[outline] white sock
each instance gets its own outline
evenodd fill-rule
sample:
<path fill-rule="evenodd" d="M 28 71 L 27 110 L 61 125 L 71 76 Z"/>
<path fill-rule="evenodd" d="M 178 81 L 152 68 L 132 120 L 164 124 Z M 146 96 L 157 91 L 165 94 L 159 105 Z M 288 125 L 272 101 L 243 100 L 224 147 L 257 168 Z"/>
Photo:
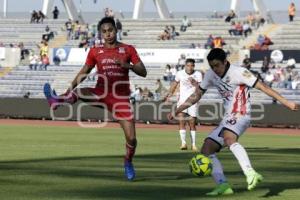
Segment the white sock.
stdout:
<path fill-rule="evenodd" d="M 196 131 L 195 130 L 191 130 L 190 132 L 191 140 L 191 144 L 194 146 L 196 146 Z"/>
<path fill-rule="evenodd" d="M 179 131 L 181 142 L 183 145 L 186 144 L 186 130 L 179 130 Z"/>
<path fill-rule="evenodd" d="M 211 154 L 209 157 L 212 161 L 213 168 L 212 172 L 212 176 L 214 180 L 217 184 L 221 184 L 227 182 L 226 178 L 224 174 L 222 165 L 221 163 L 215 154 Z"/>
<path fill-rule="evenodd" d="M 250 162 L 249 158 L 246 151 L 243 146 L 238 143 L 233 143 L 229 148 L 234 155 L 238 161 L 245 175 L 249 170 L 253 170 L 253 169 Z"/>

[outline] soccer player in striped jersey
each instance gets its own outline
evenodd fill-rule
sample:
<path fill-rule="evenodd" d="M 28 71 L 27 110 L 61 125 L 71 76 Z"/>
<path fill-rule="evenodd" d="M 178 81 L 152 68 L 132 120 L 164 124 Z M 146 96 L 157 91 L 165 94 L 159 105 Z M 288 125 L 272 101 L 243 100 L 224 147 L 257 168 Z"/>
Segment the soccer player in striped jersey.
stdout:
<path fill-rule="evenodd" d="M 192 105 L 198 102 L 207 89 L 215 86 L 222 97 L 225 110 L 224 116 L 218 127 L 215 128 L 208 136 L 205 140 L 201 150 L 201 153 L 209 157 L 212 161 L 213 167 L 212 176 L 217 185 L 217 188 L 206 194 L 211 196 L 232 194 L 234 193 L 230 185 L 229 185 L 223 172 L 223 168 L 219 160 L 216 155 L 223 147 L 228 147 L 238 161 L 239 164 L 246 177 L 247 185 L 248 183 L 247 189 L 250 190 L 254 189 L 263 179 L 262 175 L 256 172 L 252 166 L 247 153 L 243 146 L 238 141 L 239 137 L 243 134 L 250 124 L 250 118 L 251 108 L 249 90 L 251 88 L 255 88 L 274 98 L 288 108 L 293 111 L 299 110 L 299 105 L 286 99 L 274 90 L 262 82 L 249 71 L 244 68 L 231 65 L 227 60 L 225 51 L 218 48 L 211 50 L 207 57 L 211 69 L 206 72 L 203 80 L 192 95 L 186 100 L 187 101 L 175 110 L 175 116 Z M 173 114 L 171 113 L 167 116 L 170 120 L 174 118 Z M 198 85 L 197 81 L 193 81 L 193 85 Z"/>

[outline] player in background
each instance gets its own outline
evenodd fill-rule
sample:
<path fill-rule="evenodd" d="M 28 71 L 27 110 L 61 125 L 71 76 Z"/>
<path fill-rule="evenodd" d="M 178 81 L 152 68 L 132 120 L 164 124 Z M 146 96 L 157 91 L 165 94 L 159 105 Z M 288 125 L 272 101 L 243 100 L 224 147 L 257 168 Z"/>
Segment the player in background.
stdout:
<path fill-rule="evenodd" d="M 207 57 L 211 69 L 206 72 L 203 80 L 192 95 L 188 98 L 184 104 L 177 108 L 174 114 L 175 116 L 192 105 L 199 101 L 202 96 L 209 87 L 216 87 L 221 95 L 223 100 L 223 104 L 225 109 L 225 114 L 218 127 L 215 128 L 208 136 L 205 140 L 201 150 L 201 153 L 209 157 L 212 161 L 213 167 L 212 176 L 217 185 L 216 189 L 206 194 L 211 196 L 220 195 L 233 194 L 233 191 L 231 187 L 228 183 L 224 175 L 222 166 L 216 155 L 223 147 L 227 146 L 236 158 L 246 177 L 247 185 L 248 183 L 247 189 L 251 190 L 255 188 L 259 182 L 263 180 L 262 176 L 254 170 L 249 159 L 246 151 L 242 145 L 238 142 L 239 137 L 243 134 L 250 124 L 250 116 L 251 110 L 249 90 L 251 88 L 255 88 L 274 98 L 288 108 L 293 111 L 299 110 L 299 105 L 286 99 L 261 81 L 245 68 L 233 66 L 227 61 L 225 52 L 221 49 L 212 49 Z M 174 118 L 171 112 L 168 116 L 170 120 Z M 197 86 L 197 82 L 193 81 L 193 85 Z"/>
<path fill-rule="evenodd" d="M 194 93 L 195 89 L 190 80 L 193 79 L 199 83 L 202 81 L 202 76 L 201 72 L 195 70 L 195 59 L 186 59 L 184 69 L 176 73 L 175 81 L 173 81 L 169 90 L 164 100 L 165 101 L 169 99 L 173 94 L 179 84 L 180 88 L 179 89 L 179 99 L 177 103 L 177 107 L 184 103 L 189 96 Z M 186 141 L 186 124 L 188 124 L 190 130 L 191 144 L 191 149 L 194 151 L 198 151 L 196 144 L 196 134 L 197 112 L 198 106 L 199 105 L 195 104 L 185 110 L 181 111 L 177 116 L 179 121 L 179 133 L 181 141 L 181 145 L 180 150 L 186 150 L 188 149 Z"/>
<path fill-rule="evenodd" d="M 124 163 L 125 174 L 128 180 L 133 180 L 135 176 L 135 171 L 132 162 L 137 144 L 134 118 L 129 100 L 130 93 L 129 84 L 129 78 L 128 74 L 130 70 L 142 77 L 146 77 L 147 72 L 143 63 L 140 59 L 134 47 L 130 45 L 124 44 L 117 41 L 117 31 L 114 19 L 109 17 L 104 17 L 98 24 L 98 30 L 104 39 L 105 43 L 97 47 L 90 49 L 85 64 L 73 80 L 70 87 L 62 96 L 56 96 L 49 84 L 45 84 L 44 88 L 44 92 L 50 106 L 54 109 L 58 108 L 59 103 L 69 103 L 73 104 L 79 99 L 84 101 L 101 103 L 112 113 L 114 118 L 118 121 L 124 131 L 126 142 L 126 153 Z M 96 65 L 97 69 L 98 79 L 95 88 L 76 88 L 87 76 Z"/>

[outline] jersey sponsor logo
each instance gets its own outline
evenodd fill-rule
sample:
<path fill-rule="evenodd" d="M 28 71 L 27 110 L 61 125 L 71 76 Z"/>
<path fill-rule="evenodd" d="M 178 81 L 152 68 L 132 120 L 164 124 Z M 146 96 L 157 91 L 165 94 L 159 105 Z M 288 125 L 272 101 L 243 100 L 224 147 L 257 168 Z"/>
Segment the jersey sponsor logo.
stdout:
<path fill-rule="evenodd" d="M 119 49 L 119 53 L 124 54 L 125 54 L 125 48 L 124 47 L 120 47 Z"/>
<path fill-rule="evenodd" d="M 105 52 L 103 50 L 99 50 L 98 53 L 99 54 L 103 54 Z"/>
<path fill-rule="evenodd" d="M 247 78 L 251 78 L 252 76 L 251 72 L 250 72 L 247 70 L 245 70 L 242 74 L 243 76 Z"/>
<path fill-rule="evenodd" d="M 103 60 L 102 58 L 101 64 L 115 64 L 115 60 L 108 58 L 104 58 Z"/>
<path fill-rule="evenodd" d="M 230 77 L 228 75 L 225 80 L 226 83 L 229 83 L 230 81 Z"/>

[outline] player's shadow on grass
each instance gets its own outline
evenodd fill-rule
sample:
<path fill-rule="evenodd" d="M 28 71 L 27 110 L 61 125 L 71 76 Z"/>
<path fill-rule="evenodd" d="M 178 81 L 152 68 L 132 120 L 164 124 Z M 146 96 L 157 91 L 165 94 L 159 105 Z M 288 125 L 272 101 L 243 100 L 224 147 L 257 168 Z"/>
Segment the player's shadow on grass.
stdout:
<path fill-rule="evenodd" d="M 35 198 L 40 197 L 59 198 L 66 197 L 79 199 L 94 198 L 109 199 L 173 199 L 196 198 L 203 199 L 207 198 L 204 194 L 212 189 L 214 185 L 209 177 L 200 179 L 189 174 L 188 161 L 194 154 L 190 152 L 179 152 L 177 153 L 170 153 L 139 155 L 135 158 L 135 162 L 137 171 L 137 178 L 135 182 L 129 183 L 124 178 L 122 162 L 123 156 L 105 156 L 53 158 L 31 160 L 9 161 L 4 161 L 0 162 L 0 182 L 4 185 L 8 184 L 12 186 L 16 189 L 26 186 L 33 186 L 37 190 L 31 191 L 30 195 Z M 275 174 L 282 174 L 287 173 L 291 176 L 300 173 L 299 164 L 299 153 L 300 149 L 280 149 L 254 148 L 249 150 L 251 160 L 254 160 L 256 169 L 263 174 L 271 172 Z M 300 189 L 300 183 L 280 183 L 281 176 L 275 176 L 272 182 L 263 183 L 258 187 L 270 189 L 263 197 L 277 196 L 283 191 L 289 189 Z M 233 184 L 238 179 L 245 179 L 241 173 L 240 169 L 231 152 L 227 151 L 221 152 L 220 159 L 225 165 L 226 174 L 231 178 Z M 279 157 L 283 158 L 291 155 L 295 156 L 295 167 L 277 162 Z M 241 192 L 245 192 L 245 188 L 241 186 L 237 186 L 234 191 Z M 30 180 L 18 179 L 18 175 L 25 175 Z M 39 189 L 39 187 L 47 184 L 47 190 Z M 61 182 L 53 182 L 57 177 Z M 61 184 L 61 188 L 56 186 Z M 72 184 L 75 179 L 76 183 Z"/>

